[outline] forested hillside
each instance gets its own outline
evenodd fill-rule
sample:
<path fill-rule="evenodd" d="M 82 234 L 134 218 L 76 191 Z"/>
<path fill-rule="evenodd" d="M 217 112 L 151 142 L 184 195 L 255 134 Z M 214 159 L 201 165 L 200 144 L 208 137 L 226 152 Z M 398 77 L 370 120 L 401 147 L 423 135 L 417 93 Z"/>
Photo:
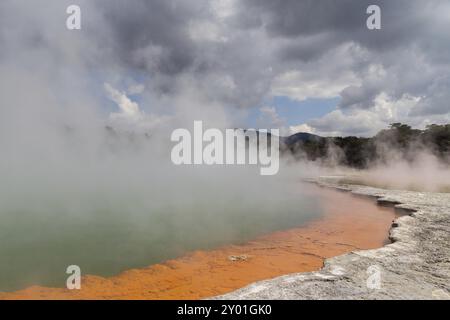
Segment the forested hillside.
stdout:
<path fill-rule="evenodd" d="M 386 162 L 397 159 L 399 160 L 414 161 L 420 153 L 424 152 L 431 153 L 444 162 L 449 163 L 450 157 L 450 124 L 444 125 L 437 125 L 435 124 L 427 126 L 425 130 L 414 129 L 408 125 L 400 123 L 392 123 L 389 128 L 381 131 L 372 138 L 364 138 L 351 136 L 347 137 L 321 137 L 314 135 L 309 135 L 302 134 L 300 139 L 294 139 L 295 135 L 283 139 L 282 144 L 282 152 L 291 154 L 297 159 L 306 159 L 312 161 L 331 161 L 335 164 L 348 166 L 358 168 L 366 168 L 372 164 Z"/>

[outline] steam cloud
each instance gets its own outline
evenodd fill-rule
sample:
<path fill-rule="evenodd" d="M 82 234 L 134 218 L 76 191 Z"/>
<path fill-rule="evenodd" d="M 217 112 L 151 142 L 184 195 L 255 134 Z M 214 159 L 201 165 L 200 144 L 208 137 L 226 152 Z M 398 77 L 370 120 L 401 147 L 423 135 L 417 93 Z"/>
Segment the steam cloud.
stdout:
<path fill-rule="evenodd" d="M 94 223 L 99 215 L 123 216 L 122 222 L 135 232 L 152 212 L 174 215 L 164 229 L 176 233 L 180 226 L 192 223 L 190 232 L 199 232 L 202 219 L 213 220 L 224 229 L 223 238 L 234 232 L 243 233 L 247 230 L 233 229 L 240 218 L 250 213 L 270 219 L 273 212 L 301 212 L 296 201 L 298 189 L 297 181 L 304 171 L 297 166 L 283 170 L 276 177 L 261 177 L 255 168 L 176 168 L 170 161 L 170 132 L 177 127 L 190 127 L 194 120 L 202 120 L 208 127 L 225 128 L 245 127 L 246 108 L 257 105 L 270 95 L 287 95 L 294 99 L 342 97 L 337 113 L 350 109 L 371 108 L 383 92 L 396 103 L 410 95 L 424 97 L 411 113 L 413 122 L 423 124 L 428 119 L 449 119 L 448 108 L 433 102 L 446 100 L 434 92 L 450 92 L 446 75 L 450 67 L 448 42 L 429 43 L 431 33 L 448 40 L 448 20 L 430 19 L 435 11 L 448 12 L 448 5 L 441 1 L 432 1 L 422 10 L 422 1 L 380 1 L 388 14 L 396 17 L 412 11 L 412 19 L 405 19 L 422 27 L 416 36 L 403 21 L 386 20 L 394 29 L 391 39 L 381 35 L 368 39 L 359 25 L 366 26 L 352 4 L 358 2 L 357 9 L 369 1 L 354 1 L 326 2 L 312 9 L 310 1 L 241 1 L 108 1 L 77 1 L 82 9 L 82 31 L 70 31 L 65 28 L 66 9 L 73 1 L 40 1 L 6 0 L 0 2 L 0 204 L 1 234 L 7 237 L 13 251 L 25 243 L 33 249 L 33 239 L 53 224 L 64 230 L 65 224 L 82 225 Z M 344 131 L 331 126 L 332 115 L 309 123 L 316 130 L 324 132 Z M 21 239 L 13 238 L 13 225 L 28 220 L 38 223 L 21 230 Z M 373 128 L 355 128 L 353 118 L 339 115 L 350 121 L 346 132 L 368 134 Z M 435 165 L 429 160 L 420 163 L 428 168 L 423 181 L 437 181 L 438 174 L 429 175 L 428 165 Z M 58 227 L 54 227 L 43 247 L 57 245 L 50 239 L 58 239 Z M 280 125 L 280 119 L 269 106 L 264 111 Z M 20 267 L 3 265 L 1 275 Z M 70 260 L 70 252 L 65 256 L 65 247 L 60 250 L 65 262 Z M 403 54 L 408 58 L 401 65 L 396 57 Z M 12 255 L 12 251 L 3 250 L 0 256 Z M 83 235 L 71 234 L 69 239 L 78 239 Z M 88 271 L 95 273 L 99 266 L 91 266 Z M 302 12 L 307 18 L 296 17 L 295 12 Z M 444 26 L 438 31 L 432 20 Z M 408 42 L 417 49 L 402 48 Z M 401 73 L 408 81 L 397 81 Z M 233 224 L 227 220 L 234 211 Z M 128 240 L 138 236 L 129 232 Z M 313 18 L 325 13 L 330 17 Z"/>

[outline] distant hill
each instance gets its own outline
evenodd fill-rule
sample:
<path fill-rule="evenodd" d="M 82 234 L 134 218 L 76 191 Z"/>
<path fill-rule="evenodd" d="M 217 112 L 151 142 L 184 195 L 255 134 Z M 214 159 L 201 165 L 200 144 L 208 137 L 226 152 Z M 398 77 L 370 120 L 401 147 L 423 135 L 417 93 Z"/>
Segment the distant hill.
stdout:
<path fill-rule="evenodd" d="M 304 142 L 311 141 L 317 142 L 324 138 L 317 135 L 312 134 L 303 132 L 300 132 L 287 137 L 281 137 L 281 142 L 282 142 L 287 146 L 292 146 L 300 142 Z"/>

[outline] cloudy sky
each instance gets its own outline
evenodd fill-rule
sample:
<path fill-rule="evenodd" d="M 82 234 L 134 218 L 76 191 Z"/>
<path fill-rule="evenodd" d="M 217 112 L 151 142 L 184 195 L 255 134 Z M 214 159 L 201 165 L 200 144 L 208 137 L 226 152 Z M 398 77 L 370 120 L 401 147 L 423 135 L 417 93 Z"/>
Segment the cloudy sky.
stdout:
<path fill-rule="evenodd" d="M 44 90 L 47 98 L 67 105 L 77 103 L 94 109 L 115 121 L 132 121 L 137 124 L 156 125 L 180 112 L 188 119 L 215 118 L 225 119 L 233 126 L 281 128 L 285 134 L 304 131 L 325 135 L 348 135 L 369 136 L 393 122 L 404 122 L 416 127 L 423 127 L 429 123 L 450 123 L 450 0 L 397 0 L 393 1 L 339 0 L 146 0 L 38 0 L 33 2 L 20 0 L 1 0 L 0 5 L 0 88 L 3 96 L 0 101 L 2 110 L 17 102 L 17 97 Z M 80 5 L 82 14 L 82 30 L 66 30 L 66 7 L 71 4 Z M 381 7 L 381 30 L 368 30 L 366 26 L 366 8 L 374 3 Z"/>

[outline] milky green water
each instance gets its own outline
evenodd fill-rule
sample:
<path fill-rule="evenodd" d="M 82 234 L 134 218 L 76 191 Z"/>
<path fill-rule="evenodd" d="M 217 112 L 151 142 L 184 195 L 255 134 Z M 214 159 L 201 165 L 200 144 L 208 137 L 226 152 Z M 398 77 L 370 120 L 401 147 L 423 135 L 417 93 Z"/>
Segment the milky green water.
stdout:
<path fill-rule="evenodd" d="M 228 199 L 226 204 L 212 199 L 199 200 L 181 210 L 171 208 L 170 203 L 164 208 L 148 210 L 121 203 L 116 209 L 100 210 L 84 210 L 70 213 L 4 212 L 0 213 L 0 291 L 11 291 L 37 284 L 49 286 L 64 287 L 68 276 L 65 272 L 68 265 L 79 265 L 83 274 L 92 274 L 104 276 L 114 275 L 126 269 L 146 266 L 179 256 L 191 250 L 212 248 L 225 244 L 240 243 L 264 234 L 301 225 L 321 215 L 322 211 L 320 197 L 314 193 L 304 194 L 292 193 L 276 200 L 252 204 L 245 200 L 245 195 Z"/>

